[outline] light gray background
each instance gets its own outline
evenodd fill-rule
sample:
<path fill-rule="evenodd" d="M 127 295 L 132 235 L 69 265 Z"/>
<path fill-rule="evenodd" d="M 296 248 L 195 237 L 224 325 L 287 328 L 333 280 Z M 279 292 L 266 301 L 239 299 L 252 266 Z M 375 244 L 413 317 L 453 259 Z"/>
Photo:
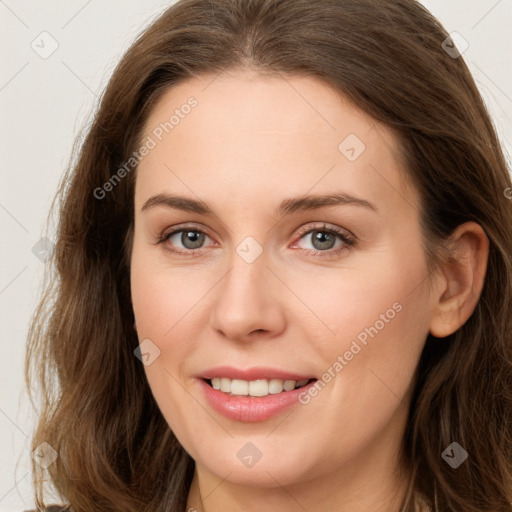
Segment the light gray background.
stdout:
<path fill-rule="evenodd" d="M 44 264 L 32 253 L 32 248 L 41 238 L 49 207 L 59 180 L 70 158 L 72 143 L 79 130 L 86 125 L 116 63 L 138 33 L 173 1 L 139 0 L 50 0 L 43 2 L 20 0 L 0 0 L 1 67 L 0 72 L 0 145 L 2 152 L 0 176 L 0 235 L 1 239 L 0 284 L 1 359 L 0 364 L 0 512 L 18 512 L 33 507 L 30 467 L 29 437 L 33 428 L 34 416 L 24 388 L 23 367 L 27 328 L 41 287 Z M 507 155 L 512 154 L 512 0 L 426 0 L 422 3 L 433 12 L 450 32 L 458 31 L 470 45 L 464 55 L 490 111 Z M 58 50 L 44 60 L 30 47 L 33 41 L 42 46 L 39 35 L 46 30 L 58 43 Z M 49 49 L 49 39 L 44 46 Z"/>

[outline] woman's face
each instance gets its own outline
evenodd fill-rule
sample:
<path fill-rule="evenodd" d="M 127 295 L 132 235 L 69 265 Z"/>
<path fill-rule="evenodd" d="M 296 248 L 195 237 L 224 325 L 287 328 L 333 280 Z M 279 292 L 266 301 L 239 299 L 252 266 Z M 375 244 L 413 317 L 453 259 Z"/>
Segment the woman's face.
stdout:
<path fill-rule="evenodd" d="M 421 242 L 417 195 L 402 182 L 393 134 L 315 78 L 266 77 L 239 72 L 185 81 L 167 91 L 154 108 L 146 124 L 144 157 L 137 170 L 135 198 L 135 226 L 131 270 L 132 301 L 149 386 L 168 424 L 202 472 L 233 483 L 272 487 L 340 476 L 351 478 L 369 464 L 378 471 L 394 462 L 402 437 L 419 357 L 428 334 L 433 305 L 428 289 L 426 261 Z"/>

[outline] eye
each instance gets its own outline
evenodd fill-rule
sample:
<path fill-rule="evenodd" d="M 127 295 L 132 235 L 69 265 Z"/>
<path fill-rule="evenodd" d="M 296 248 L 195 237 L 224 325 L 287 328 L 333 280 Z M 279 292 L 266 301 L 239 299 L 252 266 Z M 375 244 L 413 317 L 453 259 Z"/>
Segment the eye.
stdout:
<path fill-rule="evenodd" d="M 164 233 L 157 243 L 167 243 L 173 248 L 171 250 L 176 253 L 189 255 L 194 254 L 196 250 L 201 249 L 204 243 L 206 238 L 211 239 L 204 231 L 190 227 L 186 228 L 176 229 L 168 233 Z"/>
<path fill-rule="evenodd" d="M 306 249 L 309 254 L 322 257 L 326 257 L 336 255 L 344 251 L 348 250 L 355 245 L 355 238 L 350 234 L 336 227 L 329 228 L 324 224 L 321 226 L 310 228 L 305 228 L 299 231 L 299 239 L 305 239 L 310 241 L 314 249 Z M 337 246 L 335 245 L 337 239 L 342 242 Z"/>
<path fill-rule="evenodd" d="M 355 245 L 355 237 L 349 233 L 336 227 L 327 227 L 324 223 L 323 225 L 314 227 L 309 226 L 300 230 L 298 234 L 299 240 L 309 238 L 314 249 L 303 249 L 310 255 L 321 257 L 331 257 L 348 250 Z M 157 239 L 157 244 L 165 244 L 166 249 L 178 254 L 189 256 L 195 256 L 202 249 L 206 239 L 213 240 L 203 230 L 190 226 L 183 226 L 164 233 Z M 337 239 L 341 242 L 336 246 Z M 296 241 L 292 247 L 296 247 L 297 243 Z"/>

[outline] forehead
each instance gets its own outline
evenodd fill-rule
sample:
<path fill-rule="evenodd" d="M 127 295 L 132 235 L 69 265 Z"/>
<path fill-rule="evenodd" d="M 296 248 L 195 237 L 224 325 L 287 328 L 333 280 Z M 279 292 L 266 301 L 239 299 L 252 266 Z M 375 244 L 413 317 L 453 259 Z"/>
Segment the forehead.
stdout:
<path fill-rule="evenodd" d="M 414 191 L 410 190 L 402 180 L 397 140 L 392 131 L 357 108 L 335 89 L 316 78 L 278 75 L 264 76 L 248 70 L 188 79 L 168 89 L 155 105 L 145 125 L 143 140 L 152 139 L 154 146 L 140 162 L 137 171 L 136 203 L 141 204 L 149 195 L 164 192 L 191 193 L 209 199 L 214 191 L 217 200 L 247 205 L 262 192 L 269 204 L 285 196 L 340 190 L 367 198 L 383 207 L 415 206 Z"/>

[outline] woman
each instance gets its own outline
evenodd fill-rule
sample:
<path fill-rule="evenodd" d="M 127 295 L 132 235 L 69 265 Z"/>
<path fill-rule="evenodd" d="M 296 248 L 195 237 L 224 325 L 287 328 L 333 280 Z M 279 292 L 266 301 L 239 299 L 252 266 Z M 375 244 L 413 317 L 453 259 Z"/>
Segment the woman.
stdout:
<path fill-rule="evenodd" d="M 183 0 L 171 7 L 138 38 L 115 70 L 78 157 L 60 187 L 60 221 L 54 259 L 56 273 L 31 325 L 27 358 L 27 385 L 37 376 L 46 399 L 33 440 L 34 451 L 47 442 L 43 455 L 52 484 L 73 511 L 348 510 L 352 511 L 512 511 L 511 422 L 512 376 L 512 218 L 509 173 L 492 123 L 468 69 L 440 24 L 415 0 Z M 44 507 L 41 465 L 33 463 L 37 507 Z"/>

